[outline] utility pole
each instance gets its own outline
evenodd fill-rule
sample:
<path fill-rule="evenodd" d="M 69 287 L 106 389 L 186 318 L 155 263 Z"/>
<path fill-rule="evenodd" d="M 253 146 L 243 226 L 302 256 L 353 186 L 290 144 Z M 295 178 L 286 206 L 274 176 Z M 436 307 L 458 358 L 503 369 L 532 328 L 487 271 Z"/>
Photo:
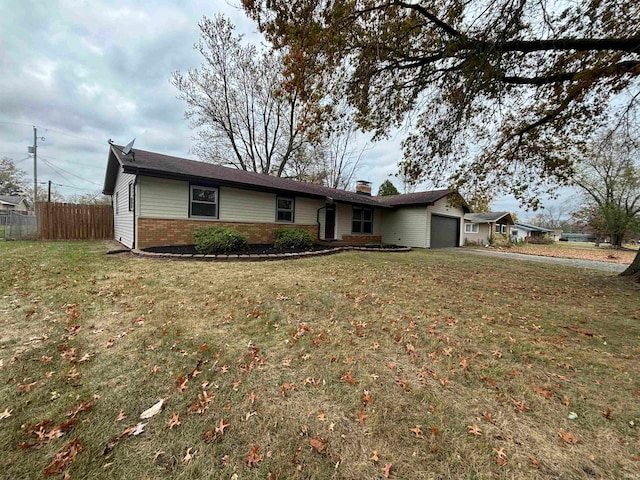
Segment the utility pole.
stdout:
<path fill-rule="evenodd" d="M 48 203 L 51 203 L 51 192 L 52 182 L 50 179 L 48 182 Z"/>
<path fill-rule="evenodd" d="M 33 127 L 34 133 L 33 153 L 34 161 L 34 209 L 36 208 L 37 196 L 37 141 L 38 137 L 37 136 L 37 127 L 35 126 Z"/>

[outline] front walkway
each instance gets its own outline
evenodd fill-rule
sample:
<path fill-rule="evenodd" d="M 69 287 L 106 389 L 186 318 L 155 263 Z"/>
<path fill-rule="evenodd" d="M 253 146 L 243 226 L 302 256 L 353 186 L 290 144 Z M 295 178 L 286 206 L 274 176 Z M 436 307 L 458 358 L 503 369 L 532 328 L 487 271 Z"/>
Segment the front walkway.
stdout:
<path fill-rule="evenodd" d="M 491 251 L 485 250 L 479 250 L 471 248 L 457 248 L 448 250 L 476 255 L 497 257 L 531 261 L 550 264 L 556 264 L 603 271 L 613 273 L 620 273 L 626 269 L 627 265 L 608 262 L 552 257 L 506 252 Z"/>

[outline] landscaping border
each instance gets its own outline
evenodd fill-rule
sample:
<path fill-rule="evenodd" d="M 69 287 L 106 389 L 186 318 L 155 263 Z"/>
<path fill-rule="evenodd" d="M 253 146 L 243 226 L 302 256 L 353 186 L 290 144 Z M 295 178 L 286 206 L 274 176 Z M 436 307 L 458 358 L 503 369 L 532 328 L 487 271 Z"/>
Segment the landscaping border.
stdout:
<path fill-rule="evenodd" d="M 293 253 L 257 254 L 183 254 L 165 253 L 149 252 L 137 249 L 132 249 L 131 253 L 137 256 L 151 258 L 178 260 L 219 261 L 262 261 L 285 260 L 321 256 L 335 254 L 344 251 L 396 252 L 406 252 L 411 251 L 411 247 L 385 248 L 371 248 L 363 246 L 340 246 L 324 250 Z"/>

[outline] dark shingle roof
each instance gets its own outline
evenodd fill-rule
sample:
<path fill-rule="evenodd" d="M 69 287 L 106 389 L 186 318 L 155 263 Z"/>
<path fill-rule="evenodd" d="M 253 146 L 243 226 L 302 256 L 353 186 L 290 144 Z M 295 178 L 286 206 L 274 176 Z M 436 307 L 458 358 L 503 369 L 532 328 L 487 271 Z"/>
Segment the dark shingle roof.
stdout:
<path fill-rule="evenodd" d="M 393 195 L 376 197 L 381 204 L 391 206 L 427 205 L 428 204 L 432 204 L 438 200 L 456 192 L 453 190 L 443 189 L 441 190 L 437 190 Z"/>
<path fill-rule="evenodd" d="M 481 213 L 477 213 L 465 214 L 464 219 L 473 223 L 495 222 L 499 220 L 508 215 L 510 219 L 511 217 L 510 212 L 485 212 Z"/>
<path fill-rule="evenodd" d="M 226 185 L 264 191 L 295 193 L 304 196 L 330 199 L 340 202 L 389 208 L 413 205 L 429 205 L 453 193 L 458 194 L 453 190 L 438 190 L 380 197 L 359 194 L 355 192 L 327 187 L 294 180 L 246 171 L 137 149 L 133 149 L 129 155 L 123 155 L 121 146 L 111 145 L 103 191 L 107 195 L 113 195 L 117 173 L 121 164 L 124 173 L 145 175 Z M 462 201 L 464 208 L 468 211 L 466 204 Z"/>
<path fill-rule="evenodd" d="M 171 177 L 170 178 L 212 181 L 222 184 L 242 186 L 259 190 L 290 192 L 312 197 L 331 198 L 337 201 L 366 205 L 381 206 L 374 197 L 284 178 L 262 174 L 176 157 L 135 149 L 128 155 L 123 155 L 121 148 L 112 144 L 111 150 L 126 173 Z M 115 184 L 115 177 L 117 173 L 116 167 L 108 164 L 103 193 L 112 195 Z"/>

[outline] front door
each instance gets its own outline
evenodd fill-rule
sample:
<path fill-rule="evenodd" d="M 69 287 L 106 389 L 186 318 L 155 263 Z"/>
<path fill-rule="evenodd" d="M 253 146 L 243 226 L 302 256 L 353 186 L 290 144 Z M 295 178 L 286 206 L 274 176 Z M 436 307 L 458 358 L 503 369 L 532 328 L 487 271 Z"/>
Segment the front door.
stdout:
<path fill-rule="evenodd" d="M 331 240 L 335 239 L 335 206 L 327 206 L 325 214 L 325 240 Z"/>

